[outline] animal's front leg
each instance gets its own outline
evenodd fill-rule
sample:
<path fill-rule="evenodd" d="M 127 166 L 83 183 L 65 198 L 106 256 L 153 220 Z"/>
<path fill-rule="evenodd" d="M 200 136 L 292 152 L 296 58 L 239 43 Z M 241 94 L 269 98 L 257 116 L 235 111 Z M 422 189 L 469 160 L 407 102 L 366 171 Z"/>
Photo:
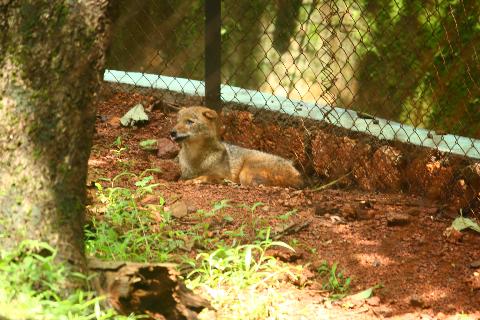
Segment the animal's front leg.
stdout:
<path fill-rule="evenodd" d="M 208 183 L 210 182 L 208 177 L 206 176 L 201 176 L 191 179 L 185 180 L 185 184 L 201 184 Z"/>
<path fill-rule="evenodd" d="M 185 180 L 185 183 L 188 184 L 204 184 L 215 183 L 219 183 L 223 180 L 221 178 L 214 176 L 203 175 L 192 179 Z"/>

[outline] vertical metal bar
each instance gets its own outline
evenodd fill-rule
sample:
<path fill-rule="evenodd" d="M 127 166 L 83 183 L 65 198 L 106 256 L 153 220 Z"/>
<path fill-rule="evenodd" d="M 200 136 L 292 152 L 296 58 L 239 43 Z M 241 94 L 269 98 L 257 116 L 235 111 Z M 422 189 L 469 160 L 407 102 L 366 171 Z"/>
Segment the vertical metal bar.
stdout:
<path fill-rule="evenodd" d="M 211 108 L 219 111 L 221 107 L 220 94 L 221 75 L 220 71 L 221 63 L 221 0 L 204 0 L 205 4 L 205 74 L 205 97 L 206 105 Z"/>

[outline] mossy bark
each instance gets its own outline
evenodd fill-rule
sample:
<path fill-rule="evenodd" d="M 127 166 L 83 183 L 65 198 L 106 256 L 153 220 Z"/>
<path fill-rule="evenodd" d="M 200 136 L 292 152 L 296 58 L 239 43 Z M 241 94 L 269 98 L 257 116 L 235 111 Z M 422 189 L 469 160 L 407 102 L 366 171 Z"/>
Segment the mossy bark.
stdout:
<path fill-rule="evenodd" d="M 104 64 L 104 54 L 109 23 L 107 17 L 109 0 L 70 1 L 66 0 L 33 0 L 13 1 L 0 1 L 0 68 L 0 245 L 2 249 L 14 247 L 25 239 L 35 239 L 47 242 L 58 250 L 58 258 L 69 263 L 77 270 L 85 270 L 83 233 L 86 172 L 94 127 L 95 111 L 92 101 L 100 81 Z"/>

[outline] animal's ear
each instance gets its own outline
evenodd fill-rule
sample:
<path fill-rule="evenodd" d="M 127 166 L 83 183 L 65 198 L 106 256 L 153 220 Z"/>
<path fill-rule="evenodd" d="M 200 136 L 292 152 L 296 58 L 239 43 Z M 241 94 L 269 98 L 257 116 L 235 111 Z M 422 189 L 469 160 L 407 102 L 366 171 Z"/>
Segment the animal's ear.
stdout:
<path fill-rule="evenodd" d="M 202 113 L 203 115 L 204 116 L 209 119 L 214 119 L 218 117 L 217 113 L 213 110 L 207 110 Z"/>

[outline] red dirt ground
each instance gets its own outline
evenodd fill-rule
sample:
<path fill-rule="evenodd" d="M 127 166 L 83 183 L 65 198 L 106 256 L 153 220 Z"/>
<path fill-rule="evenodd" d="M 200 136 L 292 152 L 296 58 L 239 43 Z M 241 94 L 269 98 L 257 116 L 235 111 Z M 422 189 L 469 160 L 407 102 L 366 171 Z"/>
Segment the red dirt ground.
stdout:
<path fill-rule="evenodd" d="M 442 204 L 405 194 L 384 194 L 368 193 L 355 190 L 296 190 L 272 187 L 250 187 L 226 185 L 191 185 L 175 181 L 178 176 L 178 167 L 170 160 L 160 160 L 155 154 L 139 149 L 138 142 L 147 139 L 166 138 L 175 121 L 175 112 L 164 108 L 155 108 L 149 113 L 150 123 L 138 128 L 122 128 L 117 121 L 134 104 L 142 102 L 146 108 L 156 103 L 153 98 L 134 93 L 115 93 L 107 96 L 99 103 L 96 130 L 89 168 L 91 181 L 101 177 L 113 177 L 125 170 L 139 174 L 145 169 L 157 167 L 162 168 L 165 172 L 156 176 L 156 180 L 165 184 L 162 193 L 168 205 L 180 198 L 188 204 L 190 209 L 210 209 L 213 202 L 228 198 L 231 204 L 252 204 L 259 201 L 266 205 L 257 209 L 255 215 L 263 226 L 270 225 L 274 230 L 286 223 L 278 217 L 294 208 L 298 211 L 289 222 L 310 222 L 306 228 L 291 235 L 280 238 L 287 243 L 297 242 L 297 254 L 286 259 L 298 264 L 310 263 L 313 271 L 325 260 L 330 262 L 338 261 L 343 272 L 352 278 L 352 293 L 380 284 L 384 287 L 375 293 L 380 299 L 349 310 L 342 308 L 340 303 L 331 305 L 326 302 L 323 306 L 331 311 L 332 318 L 359 319 L 395 318 L 400 319 L 445 319 L 462 312 L 471 314 L 475 318 L 480 318 L 480 289 L 479 270 L 469 266 L 472 262 L 480 260 L 479 234 L 467 232 L 458 237 L 446 237 L 444 233 L 453 218 L 444 212 Z M 241 222 L 250 219 L 243 209 L 225 211 L 234 218 L 234 223 L 218 225 L 217 237 L 227 230 L 237 228 Z M 127 149 L 117 154 L 111 151 L 118 148 L 111 144 L 120 136 Z M 309 300 L 316 300 L 320 305 L 325 302 L 321 295 L 309 294 Z M 315 292 L 319 285 L 314 278 L 307 291 Z"/>

